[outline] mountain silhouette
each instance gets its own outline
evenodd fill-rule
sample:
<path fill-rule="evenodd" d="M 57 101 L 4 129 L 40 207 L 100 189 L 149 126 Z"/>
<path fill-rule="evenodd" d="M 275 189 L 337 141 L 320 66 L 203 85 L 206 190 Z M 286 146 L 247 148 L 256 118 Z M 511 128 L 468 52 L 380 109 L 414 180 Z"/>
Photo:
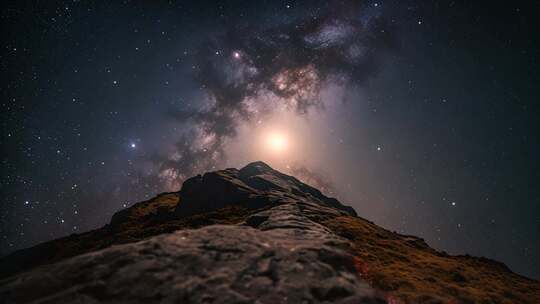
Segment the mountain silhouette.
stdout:
<path fill-rule="evenodd" d="M 254 162 L 239 170 L 232 168 L 207 173 L 187 179 L 179 192 L 164 193 L 114 214 L 109 224 L 92 231 L 72 235 L 18 251 L 0 259 L 0 299 L 6 303 L 393 303 L 540 303 L 540 282 L 515 274 L 502 263 L 485 258 L 466 255 L 452 255 L 432 249 L 422 238 L 392 232 L 358 216 L 354 210 L 293 177 L 275 170 L 263 162 Z"/>

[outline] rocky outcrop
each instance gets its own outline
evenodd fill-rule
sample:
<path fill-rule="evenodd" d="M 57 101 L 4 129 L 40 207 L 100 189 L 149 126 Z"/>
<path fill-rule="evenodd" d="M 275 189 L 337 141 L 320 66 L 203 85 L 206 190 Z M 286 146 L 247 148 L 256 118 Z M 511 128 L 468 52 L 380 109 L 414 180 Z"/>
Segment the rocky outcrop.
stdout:
<path fill-rule="evenodd" d="M 230 205 L 238 205 L 248 208 L 260 208 L 266 206 L 283 203 L 289 200 L 303 200 L 312 201 L 324 206 L 330 206 L 344 211 L 352 215 L 356 215 L 353 208 L 343 205 L 334 198 L 327 197 L 318 190 L 301 182 L 295 178 L 275 170 L 263 162 L 254 162 L 239 170 L 232 168 L 196 176 L 185 181 L 179 194 L 182 199 L 176 208 L 177 215 L 186 216 L 218 209 Z"/>
<path fill-rule="evenodd" d="M 321 217 L 336 216 L 344 212 L 307 203 L 292 202 L 252 214 L 240 225 L 213 225 L 194 230 L 183 230 L 167 235 L 154 237 L 137 243 L 118 246 L 80 256 L 22 274 L 4 282 L 0 288 L 0 297 L 8 303 L 26 303 L 36 301 L 42 303 L 94 303 L 102 301 L 129 303 L 342 303 L 385 303 L 384 299 L 358 275 L 348 241 L 338 236 L 327 228 L 309 219 L 304 212 Z"/>
<path fill-rule="evenodd" d="M 280 173 L 259 161 L 240 169 L 228 169 L 208 173 L 186 180 L 180 192 L 166 193 L 118 212 L 106 226 L 96 230 L 59 239 L 17 252 L 0 259 L 0 303 L 272 303 L 540 303 L 540 283 L 514 273 L 503 264 L 488 259 L 468 256 L 452 256 L 432 248 L 421 238 L 391 232 L 357 216 L 353 209 L 290 176 Z"/>

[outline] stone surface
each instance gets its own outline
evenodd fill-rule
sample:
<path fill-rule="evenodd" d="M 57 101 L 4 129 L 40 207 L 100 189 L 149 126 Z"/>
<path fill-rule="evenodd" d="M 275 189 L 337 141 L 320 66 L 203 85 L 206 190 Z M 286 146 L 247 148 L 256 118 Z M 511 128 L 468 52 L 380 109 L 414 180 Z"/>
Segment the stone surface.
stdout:
<path fill-rule="evenodd" d="M 386 303 L 383 299 L 361 279 L 355 268 L 353 256 L 349 252 L 349 242 L 333 233 L 323 226 L 312 221 L 303 214 L 301 204 L 293 203 L 280 205 L 252 215 L 242 225 L 213 225 L 198 229 L 182 230 L 171 234 L 154 237 L 137 243 L 122 245 L 83 255 L 12 277 L 0 283 L 0 297 L 7 303 L 226 303 Z M 302 208 L 324 215 L 326 209 L 316 210 L 314 206 L 306 205 Z M 328 212 L 337 212 L 329 207 Z"/>

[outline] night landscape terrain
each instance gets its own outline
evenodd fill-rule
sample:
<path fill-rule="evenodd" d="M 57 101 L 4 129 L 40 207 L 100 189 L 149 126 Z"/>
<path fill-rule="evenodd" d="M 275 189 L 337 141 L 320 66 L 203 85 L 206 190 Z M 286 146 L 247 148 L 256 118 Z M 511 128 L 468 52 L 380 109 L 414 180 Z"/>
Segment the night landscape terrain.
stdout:
<path fill-rule="evenodd" d="M 493 3 L 446 1 L 10 1 L 2 3 L 2 78 L 0 242 L 0 303 L 540 303 L 540 189 L 534 184 L 540 177 L 538 27 L 539 0 Z"/>

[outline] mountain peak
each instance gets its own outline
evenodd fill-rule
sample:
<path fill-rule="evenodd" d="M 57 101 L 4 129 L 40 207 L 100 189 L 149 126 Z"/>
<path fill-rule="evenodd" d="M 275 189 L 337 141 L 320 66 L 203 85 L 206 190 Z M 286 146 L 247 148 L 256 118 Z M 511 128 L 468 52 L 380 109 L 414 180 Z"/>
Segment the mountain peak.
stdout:
<path fill-rule="evenodd" d="M 243 167 L 240 171 L 251 172 L 256 172 L 261 173 L 270 171 L 274 171 L 274 169 L 269 166 L 269 165 L 262 161 L 255 161 L 253 162 L 252 162 Z"/>
<path fill-rule="evenodd" d="M 540 303 L 540 283 L 513 273 L 504 264 L 484 258 L 449 255 L 431 248 L 423 239 L 389 231 L 357 216 L 353 209 L 290 176 L 273 169 L 263 162 L 253 162 L 239 170 L 232 168 L 210 172 L 187 179 L 179 192 L 164 193 L 116 213 L 109 224 L 99 229 L 47 242 L 28 249 L 18 251 L 0 260 L 0 298 L 6 303 L 99 303 L 103 302 L 128 303 L 136 302 L 155 303 L 171 302 L 190 303 L 386 303 Z"/>
<path fill-rule="evenodd" d="M 356 215 L 353 208 L 342 204 L 334 198 L 327 197 L 318 190 L 304 183 L 293 177 L 275 170 L 261 160 L 249 164 L 239 170 L 232 168 L 210 172 L 190 178 L 184 182 L 180 191 L 181 202 L 176 209 L 177 215 L 186 216 L 211 211 L 230 205 L 238 205 L 248 208 L 259 208 L 297 200 L 309 200 L 314 203 L 332 207 L 343 211 L 350 215 Z"/>

